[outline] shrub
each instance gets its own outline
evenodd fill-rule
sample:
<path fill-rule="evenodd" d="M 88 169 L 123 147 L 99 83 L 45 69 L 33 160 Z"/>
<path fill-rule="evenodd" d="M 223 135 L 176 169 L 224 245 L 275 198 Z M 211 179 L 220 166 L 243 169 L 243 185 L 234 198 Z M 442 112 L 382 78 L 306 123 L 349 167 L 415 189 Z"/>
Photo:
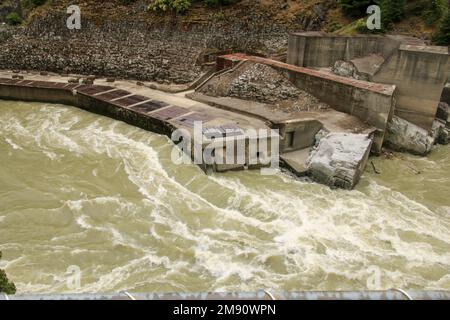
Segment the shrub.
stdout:
<path fill-rule="evenodd" d="M 18 25 L 22 23 L 22 19 L 20 17 L 16 12 L 13 12 L 6 16 L 6 22 L 10 25 Z"/>
<path fill-rule="evenodd" d="M 47 1 L 45 0 L 32 0 L 32 2 L 35 6 L 39 6 L 45 3 Z"/>
<path fill-rule="evenodd" d="M 373 0 L 339 0 L 339 4 L 341 8 L 341 9 L 345 15 L 355 17 L 361 17 L 365 15 L 366 13 L 367 8 L 372 4 L 373 4 Z"/>
<path fill-rule="evenodd" d="M 170 11 L 178 13 L 183 13 L 187 11 L 191 5 L 191 3 L 196 1 L 205 3 L 210 6 L 226 5 L 235 3 L 241 0 L 154 0 L 149 6 L 149 10 L 160 11 Z"/>
<path fill-rule="evenodd" d="M 7 277 L 5 271 L 0 269 L 0 292 L 8 294 L 15 294 L 16 292 L 16 288 L 14 284 L 15 283 L 10 282 Z M 0 260 L 2 256 L 2 253 L 0 250 Z"/>
<path fill-rule="evenodd" d="M 446 5 L 445 0 L 431 0 L 426 6 L 426 8 L 424 12 L 423 11 L 423 16 L 425 21 L 428 25 L 432 25 L 441 20 L 441 19 L 445 13 Z"/>
<path fill-rule="evenodd" d="M 183 13 L 187 11 L 191 4 L 190 0 L 156 0 L 151 4 L 150 4 L 149 8 L 156 11 L 158 10 L 163 11 L 173 11 L 177 13 Z"/>
<path fill-rule="evenodd" d="M 449 11 L 441 23 L 440 26 L 433 39 L 434 42 L 439 45 L 449 46 L 450 44 L 450 11 Z"/>
<path fill-rule="evenodd" d="M 397 22 L 401 20 L 404 16 L 405 8 L 405 0 L 376 0 L 376 4 L 380 6 L 381 10 L 382 28 L 385 29 L 389 29 L 393 22 Z"/>

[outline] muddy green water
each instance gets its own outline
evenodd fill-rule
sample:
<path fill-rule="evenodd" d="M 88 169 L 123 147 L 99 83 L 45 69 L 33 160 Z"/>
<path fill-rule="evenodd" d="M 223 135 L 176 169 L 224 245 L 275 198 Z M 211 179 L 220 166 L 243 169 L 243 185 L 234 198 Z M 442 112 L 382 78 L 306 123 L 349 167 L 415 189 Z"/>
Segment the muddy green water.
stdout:
<path fill-rule="evenodd" d="M 167 138 L 119 122 L 70 107 L 0 101 L 0 249 L 5 254 L 0 266 L 4 268 L 22 293 L 46 292 L 189 291 L 226 291 L 267 289 L 278 290 L 343 290 L 403 288 L 408 289 L 450 289 L 450 147 L 439 147 L 427 158 L 403 155 L 392 160 L 378 158 L 372 159 L 382 174 L 376 175 L 369 167 L 356 191 L 331 190 L 318 184 L 296 180 L 286 175 L 262 176 L 259 171 L 206 175 L 194 165 L 174 166 L 170 159 L 172 147 Z M 81 288 L 68 290 L 66 281 L 70 265 L 81 269 Z"/>

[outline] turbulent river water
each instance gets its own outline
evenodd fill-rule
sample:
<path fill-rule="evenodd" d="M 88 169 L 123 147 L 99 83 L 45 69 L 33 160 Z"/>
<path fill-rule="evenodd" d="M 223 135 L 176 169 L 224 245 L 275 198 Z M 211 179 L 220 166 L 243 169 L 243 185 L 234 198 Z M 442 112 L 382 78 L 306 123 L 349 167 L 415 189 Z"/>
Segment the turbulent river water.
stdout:
<path fill-rule="evenodd" d="M 439 147 L 427 158 L 398 154 L 392 159 L 374 158 L 373 162 L 381 174 L 375 174 L 370 165 L 355 191 L 332 190 L 322 185 L 296 179 L 284 174 L 263 177 L 258 171 L 205 175 L 196 165 L 173 165 L 170 159 L 172 145 L 168 138 L 71 107 L 43 104 L 0 101 L 0 248 L 4 257 L 0 263 L 21 293 L 50 292 L 115 292 L 126 290 L 137 292 L 209 291 L 286 290 L 346 290 L 402 288 L 407 289 L 450 289 L 450 147 Z M 66 280 L 77 267 L 81 272 L 81 287 L 68 289 Z"/>

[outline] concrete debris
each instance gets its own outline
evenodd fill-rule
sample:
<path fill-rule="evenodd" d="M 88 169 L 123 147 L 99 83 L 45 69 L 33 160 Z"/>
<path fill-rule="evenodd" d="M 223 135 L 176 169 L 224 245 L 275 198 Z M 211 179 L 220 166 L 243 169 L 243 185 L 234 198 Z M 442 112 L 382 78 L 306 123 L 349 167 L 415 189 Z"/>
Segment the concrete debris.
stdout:
<path fill-rule="evenodd" d="M 394 116 L 388 127 L 386 135 L 386 144 L 391 148 L 398 151 L 406 151 L 418 155 L 426 155 L 431 151 L 434 143 L 434 138 L 427 131 L 416 125 L 396 116 Z"/>
<path fill-rule="evenodd" d="M 362 134 L 340 133 L 331 133 L 321 138 L 318 144 L 311 153 L 307 163 L 308 169 L 308 174 L 316 181 L 334 188 L 352 189 L 358 182 L 366 166 L 372 143 L 371 139 L 368 135 Z"/>

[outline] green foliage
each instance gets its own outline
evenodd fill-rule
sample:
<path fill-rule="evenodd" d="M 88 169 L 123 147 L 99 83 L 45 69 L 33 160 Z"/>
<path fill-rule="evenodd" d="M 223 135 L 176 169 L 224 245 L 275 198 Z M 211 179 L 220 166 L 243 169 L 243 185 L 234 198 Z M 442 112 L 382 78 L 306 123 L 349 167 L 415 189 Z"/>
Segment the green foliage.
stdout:
<path fill-rule="evenodd" d="M 440 25 L 440 26 L 433 39 L 434 42 L 439 45 L 448 46 L 450 45 L 450 10 L 449 10 Z"/>
<path fill-rule="evenodd" d="M 210 6 L 229 5 L 237 2 L 241 0 L 154 0 L 149 6 L 150 10 L 158 11 L 162 11 L 164 12 L 169 11 L 179 13 L 185 13 L 190 7 L 193 2 L 202 2 Z"/>
<path fill-rule="evenodd" d="M 173 11 L 177 13 L 182 13 L 186 12 L 189 8 L 191 4 L 191 0 L 155 0 L 151 5 L 150 3 L 149 9 L 156 11 Z"/>
<path fill-rule="evenodd" d="M 16 12 L 13 12 L 6 16 L 6 22 L 10 25 L 18 25 L 22 23 L 22 19 L 20 17 Z"/>
<path fill-rule="evenodd" d="M 374 3 L 373 0 L 339 0 L 339 4 L 341 8 L 341 9 L 345 15 L 353 17 L 361 17 L 365 15 L 367 9 L 370 5 Z"/>
<path fill-rule="evenodd" d="M 15 283 L 10 282 L 7 277 L 5 271 L 0 269 L 0 292 L 8 294 L 15 294 L 16 292 L 16 288 L 14 284 Z M 2 256 L 2 253 L 0 250 L 0 260 Z"/>
<path fill-rule="evenodd" d="M 35 6 L 39 6 L 45 3 L 47 1 L 45 0 L 32 0 L 32 2 Z"/>
<path fill-rule="evenodd" d="M 381 10 L 381 14 L 382 26 L 383 29 L 388 29 L 391 27 L 392 23 L 400 21 L 404 17 L 405 11 L 405 0 L 376 0 L 376 4 L 380 6 Z"/>
<path fill-rule="evenodd" d="M 425 10 L 423 13 L 423 17 L 425 21 L 428 25 L 432 25 L 441 20 L 445 13 L 446 9 L 446 0 L 429 0 L 429 1 L 426 5 Z"/>
<path fill-rule="evenodd" d="M 344 14 L 348 16 L 357 17 L 362 17 L 366 15 L 366 11 L 369 6 L 373 4 L 379 5 L 381 10 L 382 26 L 383 30 L 387 29 L 393 24 L 391 23 L 399 21 L 404 17 L 405 5 L 405 0 L 339 0 L 339 4 Z M 365 28 L 361 27 L 361 31 Z"/>

